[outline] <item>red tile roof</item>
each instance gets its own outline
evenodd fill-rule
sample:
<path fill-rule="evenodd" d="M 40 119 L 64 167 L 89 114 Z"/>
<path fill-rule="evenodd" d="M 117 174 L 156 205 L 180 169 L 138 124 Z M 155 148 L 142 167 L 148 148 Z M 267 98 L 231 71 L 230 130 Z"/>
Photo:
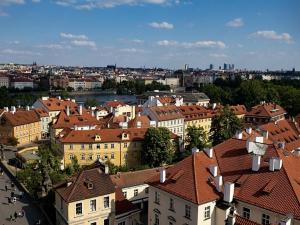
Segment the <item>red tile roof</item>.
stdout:
<path fill-rule="evenodd" d="M 150 120 L 148 116 L 144 115 L 138 115 L 140 114 L 136 115 L 136 117 L 128 122 L 128 127 L 137 128 L 138 122 L 140 122 L 141 126 L 141 128 L 149 128 L 150 126 Z"/>
<path fill-rule="evenodd" d="M 212 165 L 217 165 L 215 158 L 211 159 L 203 152 L 199 152 L 190 156 L 178 163 L 171 167 L 167 169 L 167 179 L 165 183 L 160 183 L 159 175 L 154 176 L 146 182 L 150 185 L 165 191 L 192 202 L 196 204 L 201 204 L 215 200 L 220 197 L 213 187 L 209 181 L 209 177 L 211 177 L 209 170 L 207 168 Z"/>
<path fill-rule="evenodd" d="M 126 213 L 132 213 L 140 211 L 136 205 L 135 205 L 125 198 L 123 194 L 121 189 L 120 188 L 116 188 L 115 196 L 116 196 L 115 208 L 116 210 L 116 216 Z"/>
<path fill-rule="evenodd" d="M 1 119 L 6 121 L 13 126 L 18 126 L 33 123 L 41 121 L 39 117 L 34 110 L 29 110 L 29 111 L 22 109 L 17 109 L 15 113 L 14 114 L 10 112 L 4 112 Z"/>
<path fill-rule="evenodd" d="M 205 108 L 201 106 L 197 105 L 192 105 L 188 106 L 182 106 L 178 107 L 181 112 L 181 114 L 185 117 L 185 121 L 189 121 L 201 119 L 206 118 L 211 118 L 212 116 L 211 112 Z"/>
<path fill-rule="evenodd" d="M 158 106 L 150 107 L 149 110 L 154 114 L 158 121 L 164 121 L 178 119 L 184 118 L 184 117 L 177 106 L 173 105 L 170 105 L 166 106 Z"/>
<path fill-rule="evenodd" d="M 75 102 L 74 102 L 70 100 L 60 100 L 57 98 L 53 98 L 51 97 L 46 100 L 39 99 L 39 100 L 48 110 L 49 111 L 56 111 L 65 110 L 66 106 L 69 106 L 71 110 L 72 109 L 78 106 L 77 105 Z"/>
<path fill-rule="evenodd" d="M 107 101 L 105 104 L 106 107 L 111 108 L 109 107 L 115 108 L 121 106 L 125 106 L 126 105 L 123 101 L 119 101 L 116 100 L 112 101 Z"/>
<path fill-rule="evenodd" d="M 237 215 L 236 218 L 236 220 L 235 225 L 261 225 L 257 223 L 242 217 Z"/>
<path fill-rule="evenodd" d="M 268 118 L 272 118 L 276 116 L 286 114 L 286 112 L 280 105 L 273 103 L 265 103 L 252 107 L 252 108 L 248 113 L 247 111 L 246 116 L 251 117 L 259 117 Z"/>
<path fill-rule="evenodd" d="M 56 189 L 57 193 L 68 203 L 73 202 L 105 195 L 110 194 L 115 192 L 115 188 L 109 176 L 104 173 L 98 168 L 91 169 L 86 169 L 80 172 L 78 176 L 72 178 L 69 187 L 67 182 L 58 186 Z M 91 183 L 93 188 L 88 188 L 88 183 Z"/>

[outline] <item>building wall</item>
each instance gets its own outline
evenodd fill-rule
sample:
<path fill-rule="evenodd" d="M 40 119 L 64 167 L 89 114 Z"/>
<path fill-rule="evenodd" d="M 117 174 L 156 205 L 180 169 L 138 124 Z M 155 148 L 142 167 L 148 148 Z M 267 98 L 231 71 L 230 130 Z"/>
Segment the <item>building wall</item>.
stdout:
<path fill-rule="evenodd" d="M 184 119 L 180 119 L 182 118 L 178 119 L 163 121 L 157 122 L 157 126 L 160 127 L 165 127 L 169 129 L 170 131 L 179 136 L 183 138 L 184 134 Z"/>
<path fill-rule="evenodd" d="M 68 225 L 78 224 L 85 225 L 89 225 L 93 222 L 95 222 L 99 225 L 104 225 L 104 219 L 110 219 L 110 225 L 114 225 L 115 215 L 115 193 L 107 194 L 109 195 L 99 196 L 94 198 L 84 199 L 85 200 L 69 203 L 60 200 L 62 199 L 59 194 L 55 193 L 55 202 L 56 214 L 61 215 L 57 217 L 57 225 L 70 224 Z M 82 215 L 76 215 L 76 203 L 82 203 Z M 96 200 L 96 211 L 91 211 L 90 206 L 90 200 L 94 199 Z M 104 197 L 109 196 L 110 203 L 108 208 L 104 208 Z M 61 207 L 61 202 L 63 203 L 63 207 Z"/>
<path fill-rule="evenodd" d="M 126 192 L 126 199 L 134 203 L 138 203 L 149 200 L 148 199 L 148 195 L 147 191 L 149 187 L 149 185 L 147 184 L 143 184 L 139 185 L 122 188 L 122 191 L 123 193 Z M 135 195 L 135 191 L 137 190 L 137 195 Z"/>
<path fill-rule="evenodd" d="M 18 146 L 29 144 L 32 142 L 36 141 L 41 139 L 41 121 L 33 123 L 17 126 L 16 125 L 13 129 L 14 138 L 15 136 L 17 138 L 19 142 Z"/>
<path fill-rule="evenodd" d="M 70 145 L 72 145 L 72 143 L 64 144 L 61 145 L 61 149 L 63 153 L 64 158 L 63 162 L 65 167 L 72 162 L 70 156 L 76 156 L 80 165 L 87 165 L 91 164 L 97 160 L 97 159 L 108 160 L 115 165 L 119 166 L 128 165 L 129 167 L 136 166 L 141 164 L 141 160 L 142 142 L 138 141 L 139 142 L 123 141 L 121 142 L 99 142 L 101 148 L 97 148 L 97 143 L 91 143 L 91 150 L 89 143 L 84 143 L 84 149 L 81 148 L 82 144 L 73 143 L 73 151 L 70 149 Z M 82 158 L 82 155 L 84 155 L 85 159 Z M 92 159 L 88 158 L 92 155 Z M 104 147 L 107 145 L 107 148 Z"/>
<path fill-rule="evenodd" d="M 29 88 L 33 88 L 33 83 L 32 81 L 30 82 L 12 82 L 12 87 L 20 89 Z"/>
<path fill-rule="evenodd" d="M 115 109 L 114 108 L 115 116 L 126 115 L 127 115 L 129 120 L 134 119 L 135 117 L 135 106 L 125 105 L 126 106 L 117 107 L 119 108 Z"/>
<path fill-rule="evenodd" d="M 207 134 L 210 132 L 211 125 L 212 121 L 212 118 L 200 118 L 202 119 L 198 119 L 187 121 L 185 121 L 185 133 L 187 132 L 187 128 L 190 126 L 202 127 Z"/>
<path fill-rule="evenodd" d="M 3 86 L 7 88 L 9 88 L 9 78 L 5 76 L 0 76 L 0 87 L 4 87 Z"/>

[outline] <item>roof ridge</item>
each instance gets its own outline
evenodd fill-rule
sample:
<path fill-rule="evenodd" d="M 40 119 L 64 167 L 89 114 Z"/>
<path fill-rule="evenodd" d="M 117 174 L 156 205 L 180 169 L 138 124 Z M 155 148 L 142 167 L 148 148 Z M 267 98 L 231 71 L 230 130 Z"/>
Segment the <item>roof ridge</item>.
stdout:
<path fill-rule="evenodd" d="M 198 194 L 198 190 L 197 186 L 198 187 L 197 183 L 195 165 L 195 160 L 196 154 L 194 154 L 192 155 L 193 165 L 193 172 L 194 170 L 193 174 L 194 178 L 195 192 L 198 205 L 200 202 Z"/>
<path fill-rule="evenodd" d="M 79 178 L 80 180 L 84 172 L 84 170 L 82 170 L 77 177 L 74 182 L 74 184 L 70 193 L 67 199 L 67 201 L 69 201 L 71 197 L 72 196 L 74 191 L 75 191 L 75 187 L 77 187 L 77 181 L 79 181 Z"/>

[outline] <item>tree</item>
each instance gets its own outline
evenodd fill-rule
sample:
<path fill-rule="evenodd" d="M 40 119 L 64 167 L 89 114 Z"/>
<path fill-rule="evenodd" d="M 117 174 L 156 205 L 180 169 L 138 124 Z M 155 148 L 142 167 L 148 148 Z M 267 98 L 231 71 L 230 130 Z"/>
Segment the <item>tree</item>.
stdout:
<path fill-rule="evenodd" d="M 218 144 L 232 137 L 241 127 L 241 122 L 230 109 L 228 106 L 225 106 L 221 112 L 212 119 L 212 123 L 210 133 L 210 138 L 212 142 L 213 146 L 214 145 Z"/>
<path fill-rule="evenodd" d="M 187 128 L 186 145 L 186 150 L 192 151 L 190 150 L 194 147 L 196 147 L 200 150 L 207 146 L 207 142 L 208 142 L 206 133 L 202 127 L 197 127 L 193 125 L 194 126 L 190 126 Z"/>
<path fill-rule="evenodd" d="M 70 176 L 74 174 L 79 172 L 81 168 L 78 162 L 78 160 L 76 156 L 74 156 L 71 161 L 71 164 L 67 166 L 65 170 L 66 174 Z"/>
<path fill-rule="evenodd" d="M 99 105 L 96 99 L 94 98 L 87 98 L 84 104 L 86 108 L 87 107 L 93 107 Z"/>
<path fill-rule="evenodd" d="M 108 89 L 115 89 L 117 86 L 116 80 L 114 79 L 105 79 L 102 85 L 102 88 L 103 90 Z"/>
<path fill-rule="evenodd" d="M 142 155 L 142 159 L 144 164 L 148 165 L 151 167 L 155 167 L 160 166 L 166 163 L 171 162 L 174 151 L 174 147 L 172 142 L 171 141 L 171 133 L 167 128 L 163 127 L 156 128 L 150 127 L 147 131 L 144 138 L 143 147 L 144 151 Z"/>
<path fill-rule="evenodd" d="M 17 146 L 19 143 L 18 139 L 14 137 L 10 137 L 7 139 L 7 143 L 12 146 Z"/>
<path fill-rule="evenodd" d="M 18 180 L 24 184 L 29 191 L 31 195 L 35 195 L 36 191 L 37 191 L 41 184 L 43 179 L 42 175 L 39 170 L 38 171 L 35 167 L 37 166 L 34 164 L 30 164 L 25 166 L 24 170 L 18 172 L 17 176 Z"/>

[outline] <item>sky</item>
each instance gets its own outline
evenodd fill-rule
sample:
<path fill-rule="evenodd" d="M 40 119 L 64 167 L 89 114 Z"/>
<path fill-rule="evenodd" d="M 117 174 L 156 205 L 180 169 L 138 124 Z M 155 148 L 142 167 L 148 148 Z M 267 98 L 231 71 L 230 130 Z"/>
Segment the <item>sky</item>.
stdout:
<path fill-rule="evenodd" d="M 300 0 L 294 0 L 139 0 L 0 0 L 0 63 L 31 63 L 35 61 L 39 64 L 82 66 L 105 66 L 109 64 L 116 64 L 123 67 L 159 67 L 173 69 L 182 69 L 186 63 L 191 67 L 205 69 L 212 63 L 215 68 L 226 63 L 235 64 L 236 68 L 242 69 L 271 70 L 290 70 L 294 68 L 300 71 Z"/>

